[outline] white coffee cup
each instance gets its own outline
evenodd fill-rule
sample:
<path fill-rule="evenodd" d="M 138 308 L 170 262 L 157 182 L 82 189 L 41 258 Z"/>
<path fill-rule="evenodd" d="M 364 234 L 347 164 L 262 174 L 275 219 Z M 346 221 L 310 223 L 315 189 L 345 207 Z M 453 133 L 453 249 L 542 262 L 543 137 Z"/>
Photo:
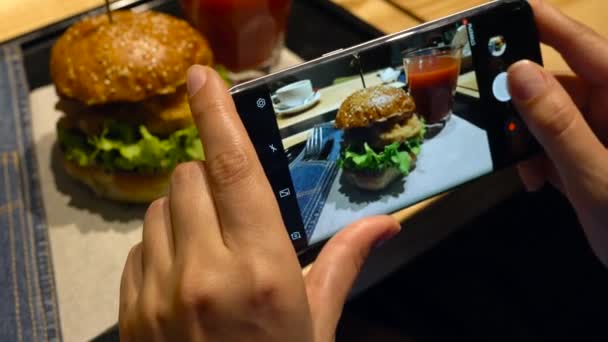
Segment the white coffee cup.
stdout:
<path fill-rule="evenodd" d="M 303 80 L 293 83 L 292 83 L 278 89 L 272 99 L 280 106 L 294 107 L 302 105 L 307 99 L 311 98 L 314 93 L 311 80 Z"/>

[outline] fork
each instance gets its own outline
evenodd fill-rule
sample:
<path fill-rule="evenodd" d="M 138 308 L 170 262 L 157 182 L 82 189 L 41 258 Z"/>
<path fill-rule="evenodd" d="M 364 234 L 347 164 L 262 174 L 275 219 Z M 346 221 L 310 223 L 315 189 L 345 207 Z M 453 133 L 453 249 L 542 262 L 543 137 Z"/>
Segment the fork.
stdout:
<path fill-rule="evenodd" d="M 323 128 L 320 126 L 315 126 L 312 131 L 311 135 L 307 141 L 305 147 L 303 159 L 308 160 L 316 158 L 321 154 L 323 147 Z"/>

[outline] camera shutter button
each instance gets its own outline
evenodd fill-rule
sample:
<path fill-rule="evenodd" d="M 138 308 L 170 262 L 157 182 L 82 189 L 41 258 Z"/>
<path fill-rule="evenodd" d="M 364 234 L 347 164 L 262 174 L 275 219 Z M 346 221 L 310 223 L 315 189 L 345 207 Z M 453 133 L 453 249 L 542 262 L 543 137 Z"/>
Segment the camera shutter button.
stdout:
<path fill-rule="evenodd" d="M 492 90 L 495 97 L 498 101 L 503 102 L 507 102 L 511 100 L 511 98 L 508 87 L 508 78 L 506 72 L 502 72 L 496 76 L 493 82 L 492 86 Z"/>

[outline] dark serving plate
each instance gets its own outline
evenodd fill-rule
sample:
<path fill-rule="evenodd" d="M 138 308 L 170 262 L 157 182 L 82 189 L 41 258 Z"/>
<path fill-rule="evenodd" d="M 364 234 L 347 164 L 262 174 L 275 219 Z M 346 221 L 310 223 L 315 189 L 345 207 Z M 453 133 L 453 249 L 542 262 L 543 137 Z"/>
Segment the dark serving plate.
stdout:
<path fill-rule="evenodd" d="M 293 9 L 288 24 L 286 47 L 305 60 L 309 60 L 338 49 L 356 45 L 381 36 L 382 32 L 357 18 L 344 9 L 327 0 L 293 0 Z M 101 13 L 106 9 L 100 7 L 66 19 L 8 41 L 2 44 L 17 44 L 22 48 L 28 84 L 33 89 L 50 84 L 49 66 L 50 50 L 56 39 L 71 25 L 85 16 Z M 183 16 L 178 1 L 174 0 L 120 0 L 112 4 L 112 9 L 156 10 L 174 15 L 179 17 Z M 94 341 L 118 341 L 117 328 L 113 327 Z M 312 252 L 306 259 L 312 260 L 317 253 Z M 298 147 L 300 152 L 304 145 L 302 144 Z"/>

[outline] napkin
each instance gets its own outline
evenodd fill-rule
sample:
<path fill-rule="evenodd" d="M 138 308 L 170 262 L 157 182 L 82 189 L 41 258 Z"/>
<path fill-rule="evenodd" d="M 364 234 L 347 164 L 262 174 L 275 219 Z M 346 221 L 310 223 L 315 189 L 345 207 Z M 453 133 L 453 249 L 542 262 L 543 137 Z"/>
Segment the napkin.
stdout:
<path fill-rule="evenodd" d="M 60 324 L 57 305 L 54 276 L 46 221 L 41 194 L 31 128 L 31 114 L 29 104 L 29 89 L 26 79 L 21 51 L 18 45 L 9 44 L 0 46 L 0 160 L 2 164 L 0 175 L 0 289 L 0 341 L 61 341 Z"/>
<path fill-rule="evenodd" d="M 323 146 L 331 142 L 332 147 L 326 158 L 322 160 L 304 160 L 304 156 L 307 154 L 306 148 L 298 155 L 290 165 L 290 170 L 304 226 L 306 233 L 309 238 L 313 235 L 318 220 L 327 198 L 327 196 L 338 172 L 339 167 L 337 161 L 339 157 L 340 149 L 340 143 L 342 139 L 342 131 L 335 128 L 332 122 L 314 126 L 313 130 L 319 129 L 323 131 Z"/>

